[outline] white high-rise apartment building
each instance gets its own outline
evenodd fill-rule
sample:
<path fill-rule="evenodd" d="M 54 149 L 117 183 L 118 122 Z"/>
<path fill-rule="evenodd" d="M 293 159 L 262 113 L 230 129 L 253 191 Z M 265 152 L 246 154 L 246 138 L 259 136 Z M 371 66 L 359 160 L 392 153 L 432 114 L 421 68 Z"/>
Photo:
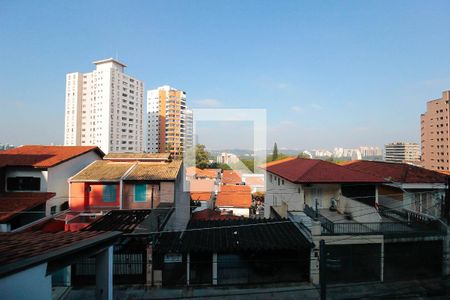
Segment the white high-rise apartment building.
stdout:
<path fill-rule="evenodd" d="M 70 73 L 66 75 L 65 126 L 65 132 L 64 145 L 98 145 L 105 153 L 114 152 L 143 152 L 144 148 L 143 124 L 144 108 L 144 83 L 124 73 L 125 65 L 117 60 L 110 58 L 105 60 L 95 61 L 96 69 L 89 73 Z"/>
<path fill-rule="evenodd" d="M 147 151 L 151 153 L 170 152 L 175 157 L 182 157 L 184 150 L 191 146 L 193 142 L 192 131 L 192 111 L 187 109 L 185 92 L 166 85 L 153 90 L 149 90 L 147 94 L 147 113 L 148 117 L 147 132 Z"/>

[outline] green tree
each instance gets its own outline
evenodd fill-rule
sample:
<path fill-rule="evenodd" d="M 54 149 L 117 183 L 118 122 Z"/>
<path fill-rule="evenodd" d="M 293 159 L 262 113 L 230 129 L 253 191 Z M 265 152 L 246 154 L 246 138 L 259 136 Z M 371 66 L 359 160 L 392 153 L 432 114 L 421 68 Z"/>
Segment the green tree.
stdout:
<path fill-rule="evenodd" d="M 278 151 L 277 144 L 275 141 L 272 154 L 272 161 L 278 160 Z"/>
<path fill-rule="evenodd" d="M 197 143 L 195 151 L 196 157 L 196 162 L 195 160 L 196 167 L 203 169 L 208 167 L 209 163 L 209 152 L 205 150 L 205 145 L 199 144 L 198 144 Z"/>
<path fill-rule="evenodd" d="M 277 159 L 273 159 L 273 155 L 267 155 L 266 160 L 266 162 L 272 162 L 270 161 L 280 160 L 286 158 L 287 158 L 290 156 L 282 153 L 279 153 L 277 157 Z"/>

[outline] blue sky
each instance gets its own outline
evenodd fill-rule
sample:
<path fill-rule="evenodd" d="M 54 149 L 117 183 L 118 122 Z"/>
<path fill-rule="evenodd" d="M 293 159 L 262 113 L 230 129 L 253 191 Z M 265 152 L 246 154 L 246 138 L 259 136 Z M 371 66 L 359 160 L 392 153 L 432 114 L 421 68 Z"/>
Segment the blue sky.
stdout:
<path fill-rule="evenodd" d="M 65 74 L 73 71 L 87 72 L 93 69 L 92 61 L 117 56 L 128 65 L 127 73 L 145 81 L 146 89 L 168 84 L 188 92 L 188 103 L 194 107 L 267 108 L 268 126 L 268 144 L 277 141 L 280 148 L 319 148 L 339 146 L 379 145 L 396 140 L 420 141 L 419 119 L 427 100 L 440 97 L 442 91 L 450 88 L 450 22 L 448 1 L 148 1 L 12 1 L 0 0 L 0 141 L 16 144 L 63 142 Z M 233 144 L 226 142 L 230 148 L 239 146 Z"/>

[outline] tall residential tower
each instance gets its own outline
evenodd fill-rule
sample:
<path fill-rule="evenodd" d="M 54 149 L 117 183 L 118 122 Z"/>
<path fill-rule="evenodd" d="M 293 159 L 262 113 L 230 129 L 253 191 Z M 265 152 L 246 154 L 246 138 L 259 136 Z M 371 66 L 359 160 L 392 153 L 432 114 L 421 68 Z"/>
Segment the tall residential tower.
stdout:
<path fill-rule="evenodd" d="M 147 91 L 147 112 L 148 116 L 147 139 L 147 151 L 151 153 L 166 152 L 170 152 L 175 157 L 182 157 L 184 150 L 192 145 L 192 112 L 186 108 L 186 92 L 167 86 L 163 86 L 156 89 Z"/>
<path fill-rule="evenodd" d="M 95 61 L 96 69 L 89 73 L 70 73 L 66 75 L 65 130 L 64 145 L 98 145 L 105 153 L 114 152 L 143 152 L 144 148 L 143 121 L 144 111 L 144 83 L 124 73 L 125 64 L 110 58 L 105 60 Z"/>
<path fill-rule="evenodd" d="M 428 169 L 440 171 L 449 171 L 450 166 L 449 159 L 449 111 L 450 107 L 449 103 L 450 99 L 450 91 L 444 91 L 441 98 L 427 102 L 427 111 L 421 115 L 421 141 L 422 159 L 421 157 L 422 166 Z"/>

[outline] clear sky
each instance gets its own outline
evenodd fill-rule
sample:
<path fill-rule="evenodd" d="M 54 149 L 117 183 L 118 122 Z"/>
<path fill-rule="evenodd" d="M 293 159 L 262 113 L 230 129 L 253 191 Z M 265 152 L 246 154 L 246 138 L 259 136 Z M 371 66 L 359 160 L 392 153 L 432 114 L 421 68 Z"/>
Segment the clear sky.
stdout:
<path fill-rule="evenodd" d="M 88 72 L 93 69 L 92 61 L 115 56 L 128 65 L 126 72 L 144 81 L 147 89 L 168 84 L 187 92 L 189 105 L 195 107 L 266 108 L 268 117 L 268 143 L 278 142 L 279 148 L 319 148 L 339 146 L 380 145 L 392 141 L 403 140 L 420 142 L 419 118 L 427 100 L 440 97 L 442 91 L 450 88 L 450 1 L 444 1 L 155 1 L 0 1 L 0 144 L 63 143 L 65 74 L 73 71 Z"/>

